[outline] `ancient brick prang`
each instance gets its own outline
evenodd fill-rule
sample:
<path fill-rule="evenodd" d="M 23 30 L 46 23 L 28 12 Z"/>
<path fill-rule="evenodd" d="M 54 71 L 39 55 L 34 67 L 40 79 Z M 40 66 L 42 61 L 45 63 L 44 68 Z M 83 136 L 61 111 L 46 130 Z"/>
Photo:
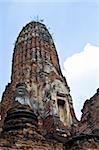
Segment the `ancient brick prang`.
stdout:
<path fill-rule="evenodd" d="M 49 32 L 45 25 L 39 22 L 32 21 L 23 28 L 18 37 L 16 41 L 13 54 L 12 67 L 11 82 L 7 85 L 3 94 L 1 103 L 0 104 L 0 113 L 1 117 L 0 126 L 0 150 L 63 150 L 67 150 L 80 149 L 85 150 L 92 149 L 99 150 L 99 119 L 98 115 L 99 111 L 99 89 L 97 92 L 91 99 L 86 101 L 83 108 L 81 121 L 78 124 L 74 111 L 73 107 L 72 98 L 70 94 L 70 89 L 67 83 L 66 79 L 62 74 L 60 67 L 57 53 L 52 37 Z"/>
<path fill-rule="evenodd" d="M 12 107 L 13 91 L 14 91 L 16 86 L 19 82 L 23 82 L 27 85 L 27 89 L 29 93 L 30 103 L 31 107 L 34 107 L 34 104 L 36 104 L 38 111 L 40 115 L 39 118 L 41 120 L 40 118 L 45 118 L 50 115 L 55 115 L 59 116 L 61 122 L 62 121 L 64 125 L 64 126 L 69 127 L 75 122 L 77 122 L 73 108 L 72 99 L 70 94 L 70 90 L 67 84 L 66 80 L 63 76 L 60 68 L 59 61 L 56 49 L 52 38 L 49 32 L 44 24 L 37 22 L 33 21 L 28 24 L 24 27 L 23 28 L 18 37 L 16 41 L 13 56 L 12 70 L 11 79 L 11 83 L 9 83 L 3 95 L 2 100 L 1 112 L 2 120 L 5 118 L 7 110 L 8 110 Z"/>

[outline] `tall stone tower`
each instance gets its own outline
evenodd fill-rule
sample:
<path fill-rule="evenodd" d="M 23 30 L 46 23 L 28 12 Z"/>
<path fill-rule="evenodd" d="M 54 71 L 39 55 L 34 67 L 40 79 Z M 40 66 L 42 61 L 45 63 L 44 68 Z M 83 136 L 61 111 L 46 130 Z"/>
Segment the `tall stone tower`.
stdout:
<path fill-rule="evenodd" d="M 70 90 L 64 77 L 61 72 L 58 58 L 56 49 L 52 38 L 50 34 L 45 25 L 39 22 L 32 21 L 24 27 L 20 33 L 16 41 L 13 56 L 12 67 L 11 82 L 7 85 L 2 97 L 2 100 L 0 104 L 0 113 L 1 117 L 0 124 L 0 150 L 64 150 L 75 150 L 80 149 L 85 150 L 92 149 L 99 150 L 99 119 L 98 115 L 99 111 L 99 88 L 96 94 L 88 100 L 86 101 L 82 110 L 82 114 L 81 121 L 78 123 L 76 119 L 73 107 L 72 100 L 70 93 Z"/>
<path fill-rule="evenodd" d="M 52 135 L 54 132 L 57 139 L 59 135 L 61 135 L 61 141 L 63 140 L 62 137 L 70 135 L 69 129 L 76 123 L 76 119 L 73 107 L 72 100 L 70 93 L 70 88 L 69 88 L 65 78 L 62 74 L 60 67 L 57 53 L 52 37 L 49 32 L 45 25 L 39 22 L 33 21 L 26 25 L 21 31 L 16 41 L 14 49 L 12 65 L 11 83 L 8 84 L 3 94 L 1 105 L 1 112 L 2 124 L 4 124 L 4 130 L 7 129 L 7 130 L 12 129 L 12 125 L 9 129 L 6 125 L 10 126 L 8 120 L 11 119 L 12 114 L 14 114 L 16 118 L 18 112 L 20 115 L 18 116 L 26 116 L 22 114 L 17 111 L 23 108 L 17 108 L 17 105 L 21 105 L 21 107 L 25 106 L 27 111 L 29 106 L 29 111 L 27 116 L 31 114 L 29 117 L 34 114 L 36 117 L 36 123 L 38 127 L 39 132 L 48 137 L 47 135 Z M 11 109 L 15 109 L 14 111 L 10 110 Z M 15 124 L 18 122 L 16 120 Z M 18 109 L 16 112 L 16 108 Z"/>
<path fill-rule="evenodd" d="M 31 22 L 25 26 L 20 33 L 16 41 L 13 55 L 12 68 L 11 82 L 7 87 L 3 95 L 3 98 L 2 103 L 4 107 L 2 107 L 2 117 L 3 119 L 4 114 L 12 105 L 12 95 L 16 85 L 21 81 L 24 81 L 27 86 L 27 87 L 30 97 L 31 108 L 35 103 L 38 107 L 38 111 L 44 116 L 45 114 L 45 116 L 49 114 L 54 115 L 58 115 L 65 126 L 71 126 L 75 120 L 75 115 L 73 110 L 72 99 L 70 94 L 70 90 L 67 84 L 66 80 L 63 76 L 60 68 L 59 61 L 56 49 L 52 38 L 49 32 L 44 24 L 37 22 Z M 46 109 L 48 108 L 50 104 L 50 109 Z"/>

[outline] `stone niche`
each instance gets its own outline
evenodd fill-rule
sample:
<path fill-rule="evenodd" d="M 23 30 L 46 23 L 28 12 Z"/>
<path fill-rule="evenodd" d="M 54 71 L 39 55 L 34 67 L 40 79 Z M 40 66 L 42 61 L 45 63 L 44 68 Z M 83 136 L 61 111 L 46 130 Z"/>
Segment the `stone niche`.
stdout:
<path fill-rule="evenodd" d="M 51 87 L 52 91 L 51 95 L 52 97 L 51 99 L 55 102 L 53 106 L 53 111 L 57 112 L 55 111 L 57 111 L 58 116 L 59 116 L 61 121 L 63 122 L 64 126 L 70 127 L 72 123 L 72 119 L 70 111 L 70 107 L 67 95 L 69 94 L 69 93 L 64 84 L 64 83 L 59 80 L 56 79 L 56 81 L 55 79 L 53 83 L 52 81 Z"/>

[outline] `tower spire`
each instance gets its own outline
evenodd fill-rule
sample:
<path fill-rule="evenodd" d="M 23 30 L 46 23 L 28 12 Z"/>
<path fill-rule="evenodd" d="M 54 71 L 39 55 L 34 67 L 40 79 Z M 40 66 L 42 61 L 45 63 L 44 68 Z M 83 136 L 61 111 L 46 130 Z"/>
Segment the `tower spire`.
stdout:
<path fill-rule="evenodd" d="M 19 35 L 15 44 L 14 52 L 13 56 L 12 71 L 11 81 L 10 85 L 11 91 L 8 98 L 7 96 L 8 90 L 9 92 L 9 86 L 6 90 L 2 101 L 5 106 L 5 102 L 4 100 L 6 97 L 8 102 L 8 106 L 6 111 L 5 109 L 5 114 L 9 108 L 13 106 L 12 103 L 13 99 L 12 94 L 13 96 L 13 90 L 15 90 L 14 97 L 15 95 L 15 101 L 17 101 L 22 104 L 27 104 L 32 107 L 36 104 L 40 104 L 38 106 L 38 110 L 39 119 L 43 119 L 46 118 L 44 122 L 44 127 L 47 131 L 49 127 L 47 129 L 46 120 L 47 122 L 50 116 L 55 119 L 53 120 L 52 118 L 52 122 L 56 119 L 59 123 L 59 128 L 64 127 L 71 127 L 71 126 L 76 119 L 73 109 L 72 103 L 72 99 L 70 95 L 70 91 L 65 79 L 62 74 L 59 63 L 58 55 L 54 43 L 53 39 L 46 26 L 43 24 L 39 22 L 39 17 L 38 15 L 36 21 L 33 21 L 26 25 L 21 31 Z M 25 84 L 27 86 L 27 90 L 25 86 Z M 2 116 L 4 115 L 3 113 Z"/>

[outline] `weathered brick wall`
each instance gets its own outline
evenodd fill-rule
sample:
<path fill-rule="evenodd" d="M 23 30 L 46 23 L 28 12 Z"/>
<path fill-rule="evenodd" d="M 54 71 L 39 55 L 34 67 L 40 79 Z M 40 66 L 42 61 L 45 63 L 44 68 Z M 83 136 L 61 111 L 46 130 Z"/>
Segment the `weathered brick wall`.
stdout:
<path fill-rule="evenodd" d="M 78 126 L 73 128 L 73 132 L 71 133 L 73 133 L 69 140 L 67 140 L 65 144 L 66 146 L 66 150 L 74 150 L 78 149 L 85 150 L 98 150 L 99 148 L 99 89 L 97 89 L 97 91 L 94 96 L 90 98 L 91 99 L 85 101 L 82 111 L 82 116 L 80 121 L 78 125 Z"/>
<path fill-rule="evenodd" d="M 0 111 L 1 109 L 1 120 L 3 121 L 6 115 L 6 112 L 11 108 L 13 95 L 13 92 L 14 88 L 13 90 L 12 85 L 13 84 L 9 83 L 8 84 L 6 87 L 4 92 L 2 96 L 1 106 Z"/>
<path fill-rule="evenodd" d="M 66 142 L 65 146 L 65 150 L 99 150 L 99 137 L 94 137 L 96 136 L 92 137 L 90 136 L 89 138 L 87 134 L 87 136 L 81 135 L 82 136 L 76 137 L 71 139 L 70 141 Z"/>
<path fill-rule="evenodd" d="M 97 89 L 97 91 L 94 96 L 89 99 L 91 100 L 86 100 L 82 110 L 82 115 L 81 120 L 78 126 L 77 131 L 79 133 L 86 133 L 84 134 L 88 133 L 91 134 L 89 133 L 94 133 L 99 134 L 99 89 Z"/>
<path fill-rule="evenodd" d="M 11 147 L 11 145 L 6 144 L 8 143 L 4 144 L 7 146 L 0 146 L 0 150 L 8 150 L 9 147 L 9 150 L 62 150 L 63 149 L 63 145 L 59 143 L 51 141 L 47 142 L 41 141 L 36 142 L 38 141 L 34 141 L 34 142 L 30 140 L 24 141 L 20 140 L 22 141 L 19 141 L 16 143 Z"/>

